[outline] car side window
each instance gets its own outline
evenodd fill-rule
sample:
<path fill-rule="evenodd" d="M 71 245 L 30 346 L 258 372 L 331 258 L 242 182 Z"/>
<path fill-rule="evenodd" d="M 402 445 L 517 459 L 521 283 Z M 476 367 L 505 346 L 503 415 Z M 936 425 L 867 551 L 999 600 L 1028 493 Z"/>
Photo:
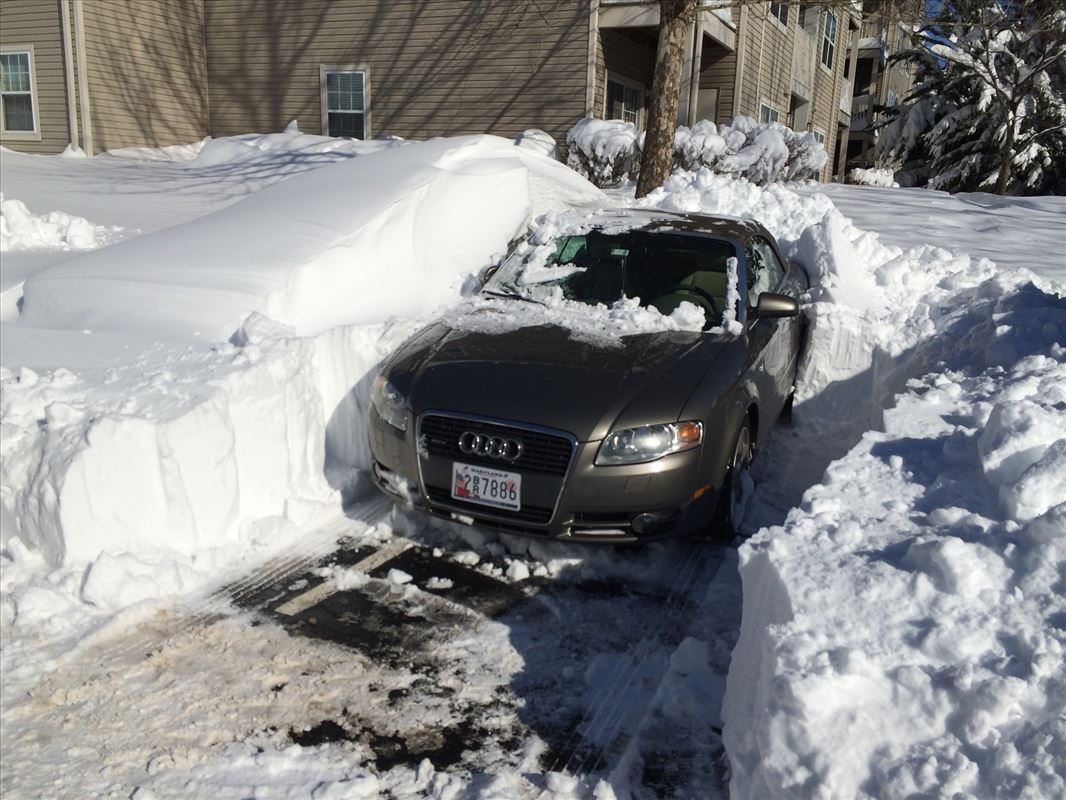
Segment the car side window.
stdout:
<path fill-rule="evenodd" d="M 747 276 L 748 302 L 750 306 L 755 306 L 761 293 L 771 291 L 781 283 L 785 271 L 769 242 L 761 237 L 753 237 L 749 242 L 746 248 L 746 254 L 749 266 Z"/>

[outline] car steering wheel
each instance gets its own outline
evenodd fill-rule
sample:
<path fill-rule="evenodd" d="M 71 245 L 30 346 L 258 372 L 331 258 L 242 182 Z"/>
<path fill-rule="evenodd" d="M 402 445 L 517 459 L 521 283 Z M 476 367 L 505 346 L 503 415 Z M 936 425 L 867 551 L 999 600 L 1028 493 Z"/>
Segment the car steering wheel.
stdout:
<path fill-rule="evenodd" d="M 660 297 L 674 293 L 690 293 L 695 295 L 701 299 L 709 308 L 712 315 L 718 313 L 717 305 L 713 296 L 708 292 L 700 287 L 688 284 L 679 284 L 669 287 L 660 293 Z"/>

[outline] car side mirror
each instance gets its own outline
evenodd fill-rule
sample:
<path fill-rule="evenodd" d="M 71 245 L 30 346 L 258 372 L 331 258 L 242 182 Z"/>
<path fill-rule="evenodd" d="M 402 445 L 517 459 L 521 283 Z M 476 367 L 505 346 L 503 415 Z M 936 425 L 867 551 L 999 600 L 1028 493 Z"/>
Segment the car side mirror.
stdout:
<path fill-rule="evenodd" d="M 748 314 L 753 318 L 780 318 L 798 316 L 800 312 L 799 305 L 796 299 L 786 295 L 769 292 L 764 292 L 759 295 L 756 307 Z"/>
<path fill-rule="evenodd" d="M 485 267 L 480 273 L 478 277 L 481 285 L 483 286 L 499 271 L 501 264 L 497 263 Z"/>

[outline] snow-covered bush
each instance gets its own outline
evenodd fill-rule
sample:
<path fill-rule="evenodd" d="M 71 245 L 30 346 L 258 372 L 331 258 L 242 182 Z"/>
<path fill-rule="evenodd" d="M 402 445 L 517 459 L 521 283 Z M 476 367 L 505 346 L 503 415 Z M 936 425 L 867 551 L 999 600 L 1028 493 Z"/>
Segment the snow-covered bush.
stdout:
<path fill-rule="evenodd" d="M 714 172 L 744 178 L 759 185 L 816 177 L 828 158 L 826 151 L 811 133 L 799 133 L 779 123 L 759 123 L 749 117 L 737 116 L 730 125 L 718 126 L 704 119 L 691 127 L 679 126 L 674 135 L 673 169 L 690 171 L 705 167 Z M 643 137 L 631 123 L 615 120 L 599 120 L 585 118 L 572 128 L 567 138 L 570 149 L 568 165 L 601 187 L 615 185 L 638 175 Z"/>
<path fill-rule="evenodd" d="M 619 120 L 601 120 L 593 118 L 584 118 L 571 128 L 567 135 L 568 154 L 567 165 L 601 188 L 616 185 L 638 175 L 643 141 L 643 137 L 632 123 Z"/>
<path fill-rule="evenodd" d="M 848 182 L 854 184 L 883 187 L 898 188 L 899 184 L 894 179 L 894 175 L 893 170 L 881 168 L 854 168 L 848 172 Z"/>

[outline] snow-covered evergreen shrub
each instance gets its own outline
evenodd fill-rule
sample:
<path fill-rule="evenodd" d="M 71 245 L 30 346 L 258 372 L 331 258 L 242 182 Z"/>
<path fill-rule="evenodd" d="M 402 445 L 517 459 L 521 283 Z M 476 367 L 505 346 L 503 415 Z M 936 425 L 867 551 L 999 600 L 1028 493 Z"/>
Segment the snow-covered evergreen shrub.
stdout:
<path fill-rule="evenodd" d="M 643 134 L 638 134 L 636 127 L 631 123 L 618 120 L 602 120 L 591 118 L 584 118 L 571 128 L 567 135 L 568 155 L 566 164 L 600 188 L 616 185 L 630 178 L 635 178 L 639 171 Z"/>
<path fill-rule="evenodd" d="M 848 182 L 854 184 L 894 188 L 898 188 L 900 184 L 895 181 L 892 169 L 872 168 L 867 169 L 861 168 L 854 168 L 848 172 Z"/>
<path fill-rule="evenodd" d="M 674 135 L 673 169 L 690 171 L 706 167 L 713 172 L 741 177 L 759 185 L 817 177 L 829 157 L 824 148 L 811 133 L 798 133 L 779 123 L 759 123 L 749 117 L 737 116 L 730 125 L 718 126 L 704 119 L 691 127 L 679 126 Z M 636 177 L 639 171 L 643 134 L 638 134 L 634 126 L 627 122 L 586 118 L 573 127 L 567 137 L 569 148 L 568 165 L 601 187 L 616 185 L 627 179 Z"/>
<path fill-rule="evenodd" d="M 1056 0 L 945 0 L 916 34 L 915 45 L 891 57 L 915 68 L 915 85 L 901 105 L 888 111 L 889 119 L 882 130 L 877 152 L 879 162 L 895 164 L 899 182 L 949 191 L 996 191 L 1013 194 L 1066 194 L 1066 9 Z"/>

